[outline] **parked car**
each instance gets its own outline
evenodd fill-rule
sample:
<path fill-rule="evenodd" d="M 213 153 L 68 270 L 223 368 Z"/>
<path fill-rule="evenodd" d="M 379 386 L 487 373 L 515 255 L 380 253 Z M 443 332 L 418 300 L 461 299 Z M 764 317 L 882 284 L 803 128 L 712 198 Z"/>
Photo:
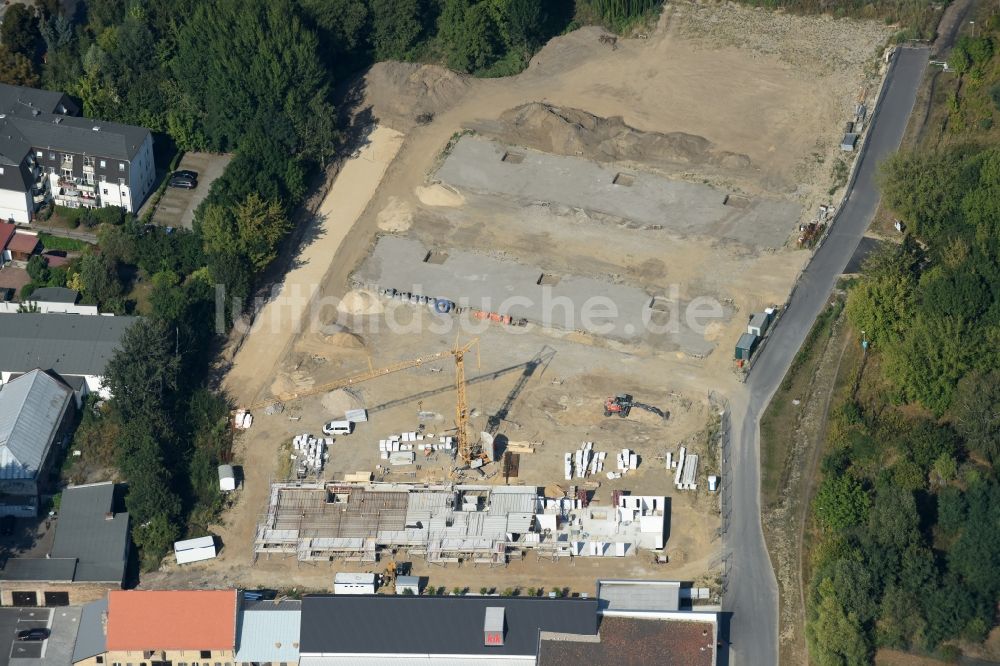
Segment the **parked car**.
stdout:
<path fill-rule="evenodd" d="M 23 630 L 17 632 L 17 639 L 23 641 L 43 641 L 49 638 L 50 634 L 50 630 L 47 628 L 38 628 L 34 628 Z"/>
<path fill-rule="evenodd" d="M 329 435 L 347 435 L 351 433 L 353 428 L 353 423 L 349 421 L 331 421 L 323 426 L 323 433 Z"/>
<path fill-rule="evenodd" d="M 183 178 L 194 181 L 197 181 L 199 175 L 197 172 L 190 170 L 177 170 L 172 175 L 173 178 Z"/>
<path fill-rule="evenodd" d="M 16 517 L 9 515 L 5 515 L 0 520 L 0 535 L 7 536 L 13 535 L 15 531 L 16 521 Z"/>
<path fill-rule="evenodd" d="M 194 189 L 197 185 L 197 181 L 189 178 L 173 176 L 168 182 L 168 187 L 187 189 Z"/>

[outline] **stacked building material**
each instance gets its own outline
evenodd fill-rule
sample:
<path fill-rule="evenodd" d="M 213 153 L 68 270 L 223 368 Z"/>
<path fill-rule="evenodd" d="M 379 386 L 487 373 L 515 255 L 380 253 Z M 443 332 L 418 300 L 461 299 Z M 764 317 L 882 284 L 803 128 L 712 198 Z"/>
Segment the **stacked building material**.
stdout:
<path fill-rule="evenodd" d="M 307 433 L 294 436 L 292 443 L 293 451 L 291 455 L 292 460 L 298 461 L 298 476 L 304 476 L 310 472 L 320 473 L 329 459 L 328 447 L 333 443 L 333 439 L 327 438 L 316 438 Z"/>

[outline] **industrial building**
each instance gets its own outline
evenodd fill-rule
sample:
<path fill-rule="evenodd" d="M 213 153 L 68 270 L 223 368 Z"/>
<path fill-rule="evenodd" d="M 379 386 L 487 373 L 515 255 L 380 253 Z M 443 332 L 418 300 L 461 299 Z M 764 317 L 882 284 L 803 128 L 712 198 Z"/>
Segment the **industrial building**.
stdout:
<path fill-rule="evenodd" d="M 387 596 L 338 596 L 316 595 L 303 598 L 299 664 L 303 666 L 361 666 L 386 663 L 410 665 L 489 663 L 494 666 L 535 665 L 541 635 L 576 636 L 592 640 L 597 636 L 597 603 L 595 599 L 572 598 L 535 598 L 461 596 L 441 597 Z"/>
<path fill-rule="evenodd" d="M 295 555 L 300 561 L 326 561 L 341 558 L 347 561 L 376 562 L 381 550 L 402 550 L 436 564 L 467 562 L 494 566 L 505 564 L 510 550 L 533 550 L 540 557 L 622 557 L 636 554 L 639 549 L 656 550 L 664 547 L 666 496 L 634 496 L 615 492 L 612 505 L 588 505 L 581 498 L 547 498 L 535 486 L 427 485 L 381 483 L 355 484 L 335 483 L 273 483 L 268 510 L 256 529 L 255 555 Z"/>

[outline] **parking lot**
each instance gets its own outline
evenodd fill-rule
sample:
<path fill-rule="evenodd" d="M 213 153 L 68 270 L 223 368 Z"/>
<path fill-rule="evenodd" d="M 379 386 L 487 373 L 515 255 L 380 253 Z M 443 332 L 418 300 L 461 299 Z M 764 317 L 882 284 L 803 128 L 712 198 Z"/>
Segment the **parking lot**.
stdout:
<path fill-rule="evenodd" d="M 18 631 L 39 627 L 50 627 L 53 611 L 49 609 L 24 609 L 2 608 L 0 612 L 0 666 L 4 666 L 11 663 L 19 665 L 26 664 L 25 659 L 34 660 L 44 658 L 48 641 L 27 642 L 15 640 L 15 636 Z"/>
<path fill-rule="evenodd" d="M 160 226 L 192 228 L 194 212 L 207 195 L 212 184 L 222 173 L 233 156 L 224 154 L 200 153 L 188 152 L 181 160 L 177 170 L 190 170 L 198 173 L 198 185 L 193 189 L 167 188 L 159 202 L 152 220 Z"/>

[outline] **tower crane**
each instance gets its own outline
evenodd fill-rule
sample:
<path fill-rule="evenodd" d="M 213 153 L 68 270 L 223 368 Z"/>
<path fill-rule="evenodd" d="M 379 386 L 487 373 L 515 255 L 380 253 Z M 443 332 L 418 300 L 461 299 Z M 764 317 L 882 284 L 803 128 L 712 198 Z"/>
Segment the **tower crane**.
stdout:
<path fill-rule="evenodd" d="M 369 360 L 369 370 L 351 375 L 337 380 L 297 392 L 284 393 L 273 398 L 257 401 L 245 409 L 251 411 L 278 402 L 290 402 L 313 395 L 345 388 L 404 370 L 417 367 L 449 357 L 453 357 L 456 365 L 456 419 L 458 454 L 463 464 L 468 465 L 480 454 L 475 451 L 468 434 L 468 412 L 464 366 L 465 354 L 474 346 L 478 346 L 479 338 L 474 338 L 461 347 L 456 343 L 454 348 L 428 355 L 401 361 L 378 368 L 373 367 Z"/>

